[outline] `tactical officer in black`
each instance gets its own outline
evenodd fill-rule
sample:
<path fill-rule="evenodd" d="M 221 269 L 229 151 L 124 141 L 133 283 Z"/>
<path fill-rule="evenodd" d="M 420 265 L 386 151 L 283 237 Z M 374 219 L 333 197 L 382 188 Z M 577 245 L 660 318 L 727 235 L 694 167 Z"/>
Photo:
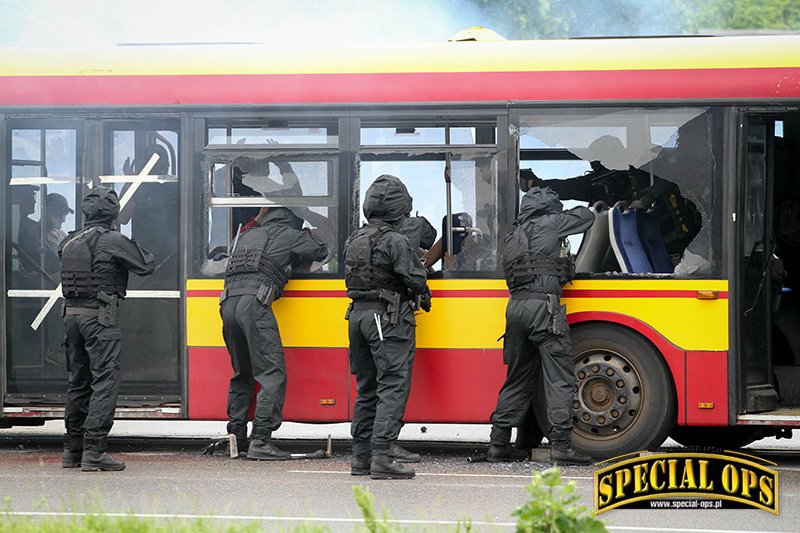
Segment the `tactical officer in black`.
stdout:
<path fill-rule="evenodd" d="M 129 271 L 139 275 L 152 275 L 155 265 L 153 255 L 116 230 L 113 225 L 119 213 L 119 200 L 115 191 L 109 187 L 99 186 L 92 189 L 83 199 L 81 209 L 86 218 L 83 228 L 71 232 L 58 248 L 61 265 L 62 292 L 64 297 L 64 322 L 66 333 L 67 367 L 69 383 L 65 411 L 66 430 L 62 467 L 69 468 L 81 466 L 83 471 L 122 470 L 126 465 L 107 456 L 107 436 L 112 426 L 119 388 L 119 357 L 122 346 L 122 336 L 118 321 L 118 304 L 125 297 Z"/>
<path fill-rule="evenodd" d="M 506 379 L 500 391 L 497 407 L 491 417 L 492 424 L 488 460 L 494 462 L 526 460 L 527 453 L 510 446 L 511 428 L 520 426 L 531 402 L 537 367 L 543 371 L 551 444 L 551 461 L 564 464 L 590 464 L 591 458 L 581 454 L 572 447 L 570 439 L 572 424 L 571 408 L 575 387 L 572 360 L 572 344 L 564 306 L 560 304 L 562 285 L 571 278 L 572 260 L 564 251 L 563 240 L 569 235 L 585 232 L 594 222 L 594 214 L 584 206 L 564 211 L 558 196 L 551 188 L 533 187 L 524 194 L 517 220 L 505 240 L 503 251 L 503 267 L 511 296 L 507 306 L 504 357 L 508 366 Z"/>
<path fill-rule="evenodd" d="M 283 348 L 277 323 L 271 305 L 281 294 L 294 269 L 309 267 L 313 261 L 323 261 L 328 253 L 327 247 L 315 239 L 308 230 L 301 229 L 304 221 L 287 208 L 273 207 L 268 209 L 260 224 L 240 234 L 228 263 L 225 278 L 225 286 L 220 298 L 220 311 L 223 323 L 223 336 L 231 358 L 233 373 L 229 388 L 227 410 L 229 419 L 228 432 L 235 435 L 239 443 L 245 443 L 247 434 L 248 410 L 254 395 L 256 382 L 262 387 L 257 396 L 254 422 L 247 455 L 250 460 L 287 460 L 291 455 L 270 443 L 272 432 L 280 428 L 286 389 L 286 370 Z"/>
<path fill-rule="evenodd" d="M 406 188 L 397 177 L 382 174 L 366 191 L 363 209 L 368 223 L 350 235 L 345 245 L 345 279 L 348 297 L 353 300 L 348 310 L 351 372 L 356 376 L 357 391 L 351 428 L 353 443 L 352 475 L 370 475 L 374 479 L 407 479 L 416 475 L 412 469 L 403 467 L 402 462 L 418 462 L 420 457 L 396 445 L 411 385 L 411 373 L 416 344 L 414 311 L 417 300 L 427 312 L 430 308 L 430 293 L 426 285 L 426 271 L 406 236 L 398 232 L 411 211 L 412 200 Z"/>

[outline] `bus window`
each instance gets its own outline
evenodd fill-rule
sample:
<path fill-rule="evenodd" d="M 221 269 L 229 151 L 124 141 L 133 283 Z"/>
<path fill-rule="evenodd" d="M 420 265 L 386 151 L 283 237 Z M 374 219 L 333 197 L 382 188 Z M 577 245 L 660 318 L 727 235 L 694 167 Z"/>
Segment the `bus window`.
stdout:
<path fill-rule="evenodd" d="M 10 258 L 6 265 L 8 293 L 5 316 L 9 317 L 7 345 L 9 375 L 8 390 L 11 394 L 25 389 L 24 383 L 35 380 L 38 393 L 60 393 L 66 374 L 65 359 L 62 344 L 64 336 L 63 324 L 57 312 L 48 313 L 37 330 L 32 329 L 31 325 L 59 280 L 60 262 L 57 251 L 61 242 L 76 225 L 76 184 L 78 131 L 74 129 L 33 127 L 27 125 L 11 128 L 11 177 L 7 184 L 6 205 L 10 223 L 6 227 L 6 257 Z"/>
<path fill-rule="evenodd" d="M 459 145 L 494 144 L 494 140 L 490 143 L 482 143 L 475 126 L 433 126 L 429 127 L 423 126 L 405 125 L 400 127 L 382 126 L 367 126 L 361 129 L 361 145 L 366 146 L 408 146 L 431 145 Z M 491 140 L 496 138 L 495 128 L 480 127 L 481 133 L 485 135 L 487 129 L 492 130 Z"/>
<path fill-rule="evenodd" d="M 289 157 L 257 157 L 249 156 L 226 156 L 217 161 L 213 158 L 206 163 L 208 170 L 208 191 L 211 207 L 208 212 L 207 225 L 206 257 L 202 260 L 201 272 L 204 277 L 221 277 L 224 273 L 225 259 L 229 253 L 238 231 L 260 221 L 260 213 L 271 206 L 282 206 L 290 208 L 294 213 L 305 221 L 303 225 L 328 246 L 332 254 L 324 264 L 312 266 L 312 271 L 323 272 L 335 272 L 339 266 L 333 259 L 338 249 L 338 225 L 335 195 L 336 159 L 326 158 L 322 160 L 296 159 Z"/>
<path fill-rule="evenodd" d="M 178 180 L 179 172 L 177 165 L 178 131 L 119 128 L 112 131 L 113 147 L 112 178 L 101 178 L 101 182 L 110 181 L 122 199 L 134 183 L 139 183 L 129 201 L 122 209 L 119 216 L 120 231 L 134 239 L 154 255 L 157 267 L 153 275 L 143 278 L 132 276 L 131 288 L 145 289 L 178 290 L 179 249 L 180 189 Z M 158 157 L 145 178 L 139 176 L 155 153 Z"/>
<path fill-rule="evenodd" d="M 447 222 L 447 188 L 443 177 L 446 163 L 445 154 L 419 156 L 409 155 L 383 155 L 363 153 L 361 157 L 359 210 L 361 223 L 366 222 L 360 209 L 367 189 L 374 179 L 383 174 L 395 175 L 403 181 L 413 199 L 413 214 L 423 216 L 437 229 L 437 241 L 431 249 L 437 253 L 426 254 L 428 267 L 451 273 L 493 273 L 497 267 L 498 216 L 497 211 L 498 194 L 499 154 L 465 154 L 453 153 L 450 160 L 452 181 L 450 192 L 453 235 L 452 242 L 454 254 L 447 254 L 447 239 L 442 238 L 446 231 Z"/>
<path fill-rule="evenodd" d="M 539 184 L 549 186 L 557 192 L 568 207 L 576 202 L 589 206 L 601 201 L 611 207 L 621 201 L 620 209 L 636 209 L 639 220 L 657 221 L 658 229 L 653 233 L 660 236 L 671 259 L 648 271 L 685 276 L 709 276 L 719 274 L 720 250 L 720 229 L 718 221 L 721 207 L 719 155 L 717 146 L 720 142 L 719 121 L 709 109 L 675 108 L 671 109 L 571 110 L 543 110 L 534 114 L 523 114 L 520 118 L 519 140 L 521 168 L 531 167 L 541 180 Z"/>
<path fill-rule="evenodd" d="M 212 127 L 208 129 L 208 145 L 268 145 L 272 144 L 289 145 L 317 145 L 338 146 L 338 135 L 336 127 L 332 125 L 316 125 L 305 127 L 298 125 L 289 126 L 288 121 L 272 120 L 260 127 L 244 126 L 240 127 L 236 126 Z"/>

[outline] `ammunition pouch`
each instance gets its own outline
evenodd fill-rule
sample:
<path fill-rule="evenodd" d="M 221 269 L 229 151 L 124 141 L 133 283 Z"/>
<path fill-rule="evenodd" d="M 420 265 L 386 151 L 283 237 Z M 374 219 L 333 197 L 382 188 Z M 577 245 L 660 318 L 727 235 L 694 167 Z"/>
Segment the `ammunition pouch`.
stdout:
<path fill-rule="evenodd" d="M 220 305 L 228 298 L 237 296 L 248 295 L 255 296 L 258 301 L 265 307 L 270 307 L 272 302 L 275 300 L 275 286 L 272 284 L 261 284 L 258 288 L 252 287 L 225 289 L 220 293 Z"/>

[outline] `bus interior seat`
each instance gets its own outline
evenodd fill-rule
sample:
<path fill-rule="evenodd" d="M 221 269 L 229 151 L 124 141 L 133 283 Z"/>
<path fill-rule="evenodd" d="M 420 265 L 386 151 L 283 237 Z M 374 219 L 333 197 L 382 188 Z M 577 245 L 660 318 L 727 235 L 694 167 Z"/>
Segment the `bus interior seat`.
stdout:
<path fill-rule="evenodd" d="M 599 201 L 589 208 L 595 215 L 595 220 L 592 226 L 586 231 L 576 256 L 575 265 L 576 273 L 586 273 L 601 272 L 607 255 L 611 246 L 609 234 L 608 207 L 604 202 Z"/>
<path fill-rule="evenodd" d="M 629 209 L 626 203 L 618 202 L 609 211 L 609 233 L 611 244 L 623 273 L 652 273 L 653 271 L 639 236 L 637 221 L 637 210 Z"/>
<path fill-rule="evenodd" d="M 638 229 L 641 242 L 654 273 L 673 273 L 674 267 L 670 255 L 667 249 L 661 231 L 658 210 L 654 207 L 646 211 L 640 211 L 638 214 Z"/>

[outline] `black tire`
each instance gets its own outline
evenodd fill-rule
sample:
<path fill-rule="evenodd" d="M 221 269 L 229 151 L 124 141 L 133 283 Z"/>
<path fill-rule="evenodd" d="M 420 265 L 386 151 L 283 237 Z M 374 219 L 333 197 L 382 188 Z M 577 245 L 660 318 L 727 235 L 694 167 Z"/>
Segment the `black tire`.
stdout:
<path fill-rule="evenodd" d="M 764 434 L 760 428 L 742 427 L 693 427 L 676 425 L 670 434 L 671 438 L 683 446 L 688 447 L 708 447 L 735 450 L 762 438 Z"/>
<path fill-rule="evenodd" d="M 575 327 L 572 332 L 574 368 L 577 380 L 577 388 L 573 406 L 573 422 L 572 443 L 576 449 L 597 459 L 603 459 L 643 450 L 654 449 L 661 445 L 675 425 L 676 413 L 675 389 L 668 366 L 659 352 L 643 337 L 620 326 L 603 324 L 591 324 Z M 536 415 L 545 434 L 547 425 L 546 405 L 543 387 L 536 386 Z"/>

